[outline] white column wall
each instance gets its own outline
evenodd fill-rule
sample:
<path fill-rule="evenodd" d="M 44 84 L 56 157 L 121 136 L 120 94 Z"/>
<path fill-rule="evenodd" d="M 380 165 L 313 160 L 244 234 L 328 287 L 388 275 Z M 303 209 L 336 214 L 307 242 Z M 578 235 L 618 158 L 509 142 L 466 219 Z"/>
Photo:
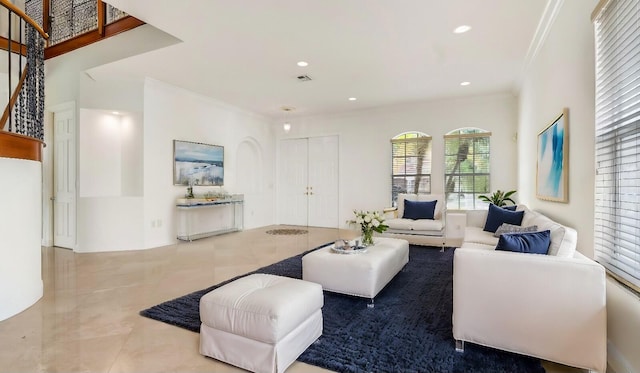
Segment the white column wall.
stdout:
<path fill-rule="evenodd" d="M 352 210 L 381 210 L 391 204 L 391 139 L 402 132 L 419 131 L 432 136 L 432 193 L 444 192 L 444 134 L 462 127 L 478 127 L 492 132 L 491 143 L 491 189 L 511 190 L 516 188 L 516 164 L 517 155 L 515 137 L 517 126 L 516 98 L 509 94 L 492 95 L 400 105 L 327 116 L 289 118 L 293 128 L 285 135 L 281 123 L 273 125 L 280 139 L 333 135 L 338 134 L 340 139 L 339 179 L 339 221 L 342 226 L 352 216 Z"/>
<path fill-rule="evenodd" d="M 0 169 L 5 177 L 0 180 L 0 201 L 3 211 L 11 212 L 0 214 L 0 282 L 0 321 L 8 318 L 24 310 L 34 304 L 43 294 L 43 285 L 41 273 L 41 214 L 42 170 L 40 162 L 18 159 L 0 158 Z"/>
<path fill-rule="evenodd" d="M 224 146 L 224 190 L 232 194 L 243 193 L 244 186 L 238 185 L 237 152 L 241 143 L 250 139 L 260 145 L 261 163 L 263 167 L 260 193 L 252 195 L 251 201 L 245 201 L 245 211 L 251 211 L 253 215 L 245 223 L 245 229 L 272 224 L 274 220 L 273 211 L 275 211 L 274 179 L 275 151 L 271 124 L 267 119 L 186 90 L 148 78 L 145 82 L 144 99 L 144 226 L 145 247 L 152 247 L 176 243 L 177 218 L 176 199 L 185 195 L 186 187 L 173 185 L 173 140 L 184 140 Z M 194 187 L 194 193 L 201 194 L 216 187 Z"/>

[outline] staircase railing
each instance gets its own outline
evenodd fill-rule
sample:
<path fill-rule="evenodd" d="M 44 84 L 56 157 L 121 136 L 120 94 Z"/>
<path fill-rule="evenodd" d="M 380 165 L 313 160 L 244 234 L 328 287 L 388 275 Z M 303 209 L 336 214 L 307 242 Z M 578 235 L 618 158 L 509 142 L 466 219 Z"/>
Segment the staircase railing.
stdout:
<path fill-rule="evenodd" d="M 42 141 L 44 137 L 43 125 L 44 115 L 44 51 L 45 41 L 48 37 L 47 33 L 32 19 L 26 15 L 23 11 L 7 0 L 0 0 L 0 25 L 7 25 L 0 27 L 0 50 L 6 50 L 6 63 L 8 95 L 0 121 L 0 132 L 8 132 L 29 137 Z M 0 102 L 1 109 L 5 102 Z M 0 66 L 0 74 L 4 72 Z"/>

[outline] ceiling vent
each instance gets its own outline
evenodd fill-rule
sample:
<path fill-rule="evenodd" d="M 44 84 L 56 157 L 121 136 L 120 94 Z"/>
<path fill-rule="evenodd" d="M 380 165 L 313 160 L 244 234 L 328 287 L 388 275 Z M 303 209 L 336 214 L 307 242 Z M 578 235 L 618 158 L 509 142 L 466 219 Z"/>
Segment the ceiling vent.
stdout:
<path fill-rule="evenodd" d="M 299 75 L 301 76 L 297 76 L 297 79 L 302 82 L 310 81 L 313 79 L 307 75 Z"/>

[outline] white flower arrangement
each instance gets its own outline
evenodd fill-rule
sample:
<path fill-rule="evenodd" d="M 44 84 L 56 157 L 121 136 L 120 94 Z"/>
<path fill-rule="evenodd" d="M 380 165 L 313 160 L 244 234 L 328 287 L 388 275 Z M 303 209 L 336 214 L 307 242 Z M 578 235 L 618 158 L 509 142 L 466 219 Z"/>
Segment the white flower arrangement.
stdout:
<path fill-rule="evenodd" d="M 388 229 L 388 225 L 384 224 L 385 219 L 382 214 L 377 211 L 360 211 L 354 210 L 355 219 L 347 221 L 348 224 L 355 224 L 359 225 L 362 233 L 363 239 L 363 243 L 368 244 L 373 244 L 372 235 L 374 231 L 379 233 L 383 233 L 384 231 Z"/>

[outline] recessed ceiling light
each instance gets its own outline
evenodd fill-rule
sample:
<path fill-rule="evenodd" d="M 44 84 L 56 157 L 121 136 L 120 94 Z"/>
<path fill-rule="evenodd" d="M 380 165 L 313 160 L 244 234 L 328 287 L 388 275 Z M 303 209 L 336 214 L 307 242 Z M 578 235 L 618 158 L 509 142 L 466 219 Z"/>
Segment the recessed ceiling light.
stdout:
<path fill-rule="evenodd" d="M 112 114 L 117 115 L 121 114 L 117 111 L 113 111 Z"/>
<path fill-rule="evenodd" d="M 297 65 L 300 67 L 304 67 L 308 66 L 308 62 L 304 61 L 301 61 L 297 62 Z"/>
<path fill-rule="evenodd" d="M 347 99 L 350 101 L 355 101 L 358 99 L 355 97 L 351 97 Z"/>
<path fill-rule="evenodd" d="M 460 85 L 463 86 L 467 86 L 471 84 L 470 82 L 466 81 L 465 82 L 461 82 Z"/>
<path fill-rule="evenodd" d="M 471 27 L 467 25 L 463 25 L 456 27 L 453 32 L 457 34 L 465 33 L 471 29 Z"/>

